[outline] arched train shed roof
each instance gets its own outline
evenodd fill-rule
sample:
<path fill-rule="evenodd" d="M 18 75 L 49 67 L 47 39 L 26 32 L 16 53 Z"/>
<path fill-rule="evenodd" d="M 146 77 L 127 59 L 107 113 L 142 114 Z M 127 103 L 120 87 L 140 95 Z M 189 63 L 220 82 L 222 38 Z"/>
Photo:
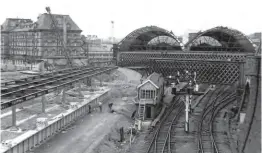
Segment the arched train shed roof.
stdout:
<path fill-rule="evenodd" d="M 130 51 L 130 48 L 133 46 L 143 45 L 146 46 L 149 41 L 156 37 L 161 36 L 167 36 L 174 39 L 177 43 L 178 48 L 181 48 L 178 50 L 182 50 L 183 45 L 173 33 L 166 30 L 162 28 L 155 26 L 147 26 L 135 30 L 129 34 L 117 44 L 119 52 L 120 51 Z"/>
<path fill-rule="evenodd" d="M 185 45 L 185 47 L 187 50 L 191 50 L 191 47 L 195 40 L 202 36 L 206 36 L 211 37 L 215 39 L 222 44 L 227 45 L 226 47 L 228 48 L 232 47 L 239 47 L 240 49 L 240 51 L 249 52 L 255 52 L 255 48 L 254 45 L 250 39 L 245 35 L 241 32 L 237 30 L 226 27 L 219 26 L 210 29 L 203 32 L 198 32 L 196 36 L 192 39 L 188 41 Z"/>

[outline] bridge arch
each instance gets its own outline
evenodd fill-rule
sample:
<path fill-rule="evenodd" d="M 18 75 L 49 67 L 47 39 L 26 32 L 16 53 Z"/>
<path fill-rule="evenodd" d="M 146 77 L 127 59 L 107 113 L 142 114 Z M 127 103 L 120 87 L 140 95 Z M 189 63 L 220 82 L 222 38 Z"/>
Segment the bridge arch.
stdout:
<path fill-rule="evenodd" d="M 120 51 L 144 51 L 151 50 L 149 51 L 158 50 L 180 50 L 180 52 L 183 48 L 183 45 L 173 33 L 166 30 L 162 28 L 155 26 L 147 26 L 135 30 L 129 34 L 117 44 L 117 50 Z"/>
<path fill-rule="evenodd" d="M 220 26 L 209 29 L 203 32 L 198 32 L 192 39 L 188 41 L 185 45 L 186 50 L 191 51 L 218 51 L 237 52 L 241 52 L 254 53 L 255 51 L 255 46 L 249 38 L 241 32 L 237 30 L 225 27 Z"/>

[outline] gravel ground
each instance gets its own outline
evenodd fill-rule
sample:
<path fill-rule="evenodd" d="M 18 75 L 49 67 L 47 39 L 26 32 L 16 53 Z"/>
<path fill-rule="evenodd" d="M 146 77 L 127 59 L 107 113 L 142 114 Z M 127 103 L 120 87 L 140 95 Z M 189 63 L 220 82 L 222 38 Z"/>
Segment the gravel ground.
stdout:
<path fill-rule="evenodd" d="M 118 113 L 116 113 L 119 117 L 119 118 L 115 124 L 115 125 L 110 128 L 111 129 L 110 131 L 100 143 L 93 151 L 93 152 L 100 153 L 106 153 L 104 152 L 111 153 L 120 153 L 124 152 L 127 148 L 129 144 L 129 140 L 130 136 L 128 133 L 129 128 L 133 126 L 134 121 L 130 118 L 132 114 L 132 113 L 135 109 L 135 107 L 132 103 L 131 106 L 129 103 L 131 102 L 125 102 L 119 98 L 115 98 L 117 99 L 112 99 L 110 100 L 115 102 L 114 103 L 113 109 Z M 124 129 L 124 139 L 125 139 L 123 143 L 119 142 L 120 140 L 120 134 L 119 130 L 122 126 Z"/>
<path fill-rule="evenodd" d="M 122 72 L 118 71 L 115 71 L 110 74 L 104 74 L 100 76 L 103 81 L 107 81 L 109 87 L 111 87 L 114 89 L 109 94 L 116 99 L 111 99 L 115 104 L 113 108 L 117 110 L 120 120 L 126 121 L 126 117 L 131 115 L 134 110 L 125 108 L 125 104 L 117 104 L 122 102 L 121 97 L 124 96 L 130 96 L 128 95 L 135 96 L 136 94 L 135 89 L 137 84 L 134 85 L 131 78 L 129 83 L 126 83 L 127 78 Z M 18 105 L 17 104 L 17 108 L 25 108 L 17 113 L 17 122 L 27 118 L 33 115 L 38 115 L 30 119 L 19 125 L 19 128 L 22 129 L 22 132 L 16 132 L 2 131 L 1 135 L 1 139 L 4 140 L 12 139 L 22 134 L 27 130 L 31 130 L 36 128 L 36 119 L 39 117 L 45 117 L 50 118 L 59 114 L 63 112 L 64 108 L 59 107 L 46 113 L 45 114 L 41 113 L 41 98 L 36 98 L 38 99 L 31 100 L 25 103 Z M 45 107 L 49 108 L 55 105 L 57 105 L 56 102 L 61 101 L 61 95 L 54 97 L 56 95 L 53 93 L 46 95 L 46 100 L 47 98 L 48 103 Z M 12 123 L 11 115 L 4 117 L 2 117 L 1 121 L 2 125 L 1 130 L 6 129 L 10 127 Z M 15 79 L 21 77 L 20 73 L 16 72 L 5 72 L 5 74 L 2 73 L 2 78 L 9 76 L 11 74 L 13 75 L 12 79 Z M 74 97 L 66 96 L 66 102 L 81 102 L 82 100 L 78 98 Z M 9 108 L 0 112 L 3 114 L 12 110 Z M 78 93 L 74 90 L 72 90 L 71 93 Z M 130 107 L 130 100 L 128 103 L 128 107 Z M 122 69 L 121 71 L 129 71 L 124 69 Z M 93 85 L 93 82 L 99 79 L 94 79 L 92 83 Z M 26 107 L 30 106 L 32 107 L 27 109 Z M 122 90 L 118 88 L 125 88 Z M 137 73 L 136 76 L 140 76 Z M 23 77 L 27 77 L 24 74 Z M 119 120 L 115 118 L 116 121 Z M 98 144 L 101 142 L 97 142 Z M 138 82 L 140 81 L 135 81 Z M 85 89 L 88 90 L 90 89 Z"/>
<path fill-rule="evenodd" d="M 103 113 L 97 112 L 95 111 L 79 120 L 71 126 L 73 128 L 70 128 L 63 133 L 56 136 L 52 139 L 35 150 L 33 151 L 36 153 L 42 153 L 46 152 L 51 153 L 74 153 L 103 152 L 112 153 L 123 152 L 128 146 L 129 133 L 127 134 L 128 128 L 132 125 L 134 121 L 130 118 L 133 112 L 136 108 L 132 101 L 132 97 L 136 96 L 136 92 L 135 90 L 137 85 L 132 82 L 139 82 L 139 80 L 132 81 L 132 78 L 128 84 L 127 78 L 121 71 L 116 71 L 109 75 L 104 75 L 103 78 L 106 81 L 110 81 L 110 83 L 106 82 L 107 86 L 111 88 L 110 95 L 111 99 L 103 106 Z M 120 144 L 119 139 L 119 128 L 124 126 L 125 136 L 125 142 Z M 107 103 L 112 101 L 113 105 L 112 109 L 116 112 L 113 113 L 109 113 Z M 123 97 L 128 97 L 124 101 Z M 139 73 L 134 75 L 139 76 Z M 125 69 L 123 71 L 130 71 Z M 113 79 L 109 78 L 113 76 Z M 139 77 L 135 79 L 140 79 Z"/>

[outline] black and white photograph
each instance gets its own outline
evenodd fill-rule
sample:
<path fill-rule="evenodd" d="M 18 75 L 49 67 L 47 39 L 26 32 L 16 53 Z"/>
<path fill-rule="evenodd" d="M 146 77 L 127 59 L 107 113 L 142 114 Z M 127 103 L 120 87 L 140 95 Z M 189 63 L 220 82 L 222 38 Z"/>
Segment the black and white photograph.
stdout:
<path fill-rule="evenodd" d="M 0 42 L 1 75 L 0 153 L 261 153 L 261 54 L 262 32 L 262 0 L 95 0 L 9 0 L 0 2 Z"/>

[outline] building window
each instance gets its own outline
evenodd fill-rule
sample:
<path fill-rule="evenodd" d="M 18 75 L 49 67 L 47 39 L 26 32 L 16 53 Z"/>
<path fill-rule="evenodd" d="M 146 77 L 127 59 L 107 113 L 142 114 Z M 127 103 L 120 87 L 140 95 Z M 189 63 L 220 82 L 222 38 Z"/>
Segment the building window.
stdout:
<path fill-rule="evenodd" d="M 141 90 L 141 99 L 154 99 L 155 97 L 155 91 L 153 90 Z"/>

